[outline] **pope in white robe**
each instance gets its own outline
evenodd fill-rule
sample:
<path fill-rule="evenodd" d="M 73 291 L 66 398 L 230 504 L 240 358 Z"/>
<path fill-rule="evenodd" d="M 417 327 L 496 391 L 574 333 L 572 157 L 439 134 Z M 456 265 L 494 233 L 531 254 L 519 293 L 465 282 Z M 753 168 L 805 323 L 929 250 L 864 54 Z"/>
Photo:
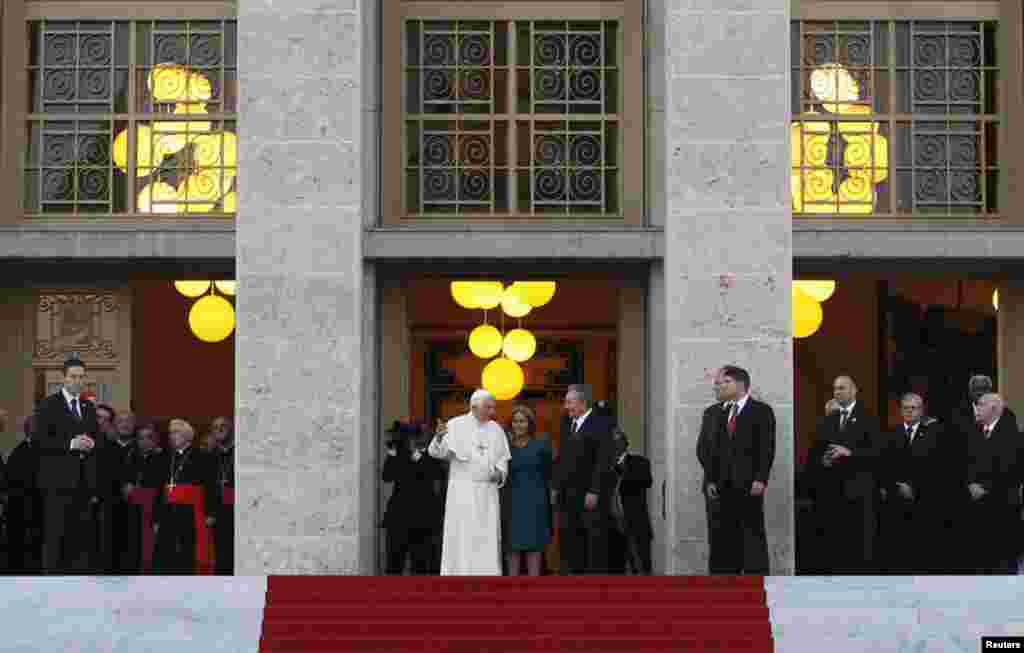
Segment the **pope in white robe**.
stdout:
<path fill-rule="evenodd" d="M 510 452 L 505 432 L 499 424 L 492 419 L 495 412 L 495 397 L 487 391 L 479 390 L 473 394 L 469 413 L 453 418 L 440 428 L 428 447 L 429 456 L 449 461 L 450 466 L 442 545 L 441 575 L 501 575 L 501 520 L 499 492 L 507 477 Z"/>

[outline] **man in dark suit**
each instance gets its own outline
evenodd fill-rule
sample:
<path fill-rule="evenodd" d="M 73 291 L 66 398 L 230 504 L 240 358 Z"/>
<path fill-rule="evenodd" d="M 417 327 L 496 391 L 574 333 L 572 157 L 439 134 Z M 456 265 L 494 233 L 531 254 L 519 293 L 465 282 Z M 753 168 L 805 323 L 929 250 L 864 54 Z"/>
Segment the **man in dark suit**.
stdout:
<path fill-rule="evenodd" d="M 764 496 L 775 454 L 776 423 L 773 410 L 766 404 L 750 397 L 750 374 L 737 366 L 726 366 L 720 370 L 716 380 L 716 390 L 719 401 L 704 411 L 697 447 L 697 455 L 704 471 L 704 487 L 709 530 L 709 574 L 770 574 L 764 518 Z"/>
<path fill-rule="evenodd" d="M 85 365 L 78 359 L 69 359 L 63 364 L 64 380 L 62 390 L 40 402 L 34 420 L 35 435 L 40 453 L 38 483 L 43 495 L 44 540 L 43 545 L 43 569 L 45 574 L 96 573 L 103 571 L 96 521 L 100 500 L 107 494 L 108 472 L 101 463 L 103 447 L 108 443 L 97 434 L 98 426 L 93 402 L 80 397 L 86 373 Z"/>
<path fill-rule="evenodd" d="M 834 398 L 839 409 L 821 419 L 817 424 L 814 443 L 808 455 L 806 473 L 814 501 L 819 540 L 818 568 L 830 574 L 861 574 L 875 572 L 878 495 L 878 466 L 882 443 L 878 422 L 857 399 L 857 386 L 850 376 L 840 376 L 834 382 Z"/>
<path fill-rule="evenodd" d="M 980 398 L 977 405 L 977 428 L 967 442 L 966 487 L 961 489 L 967 496 L 967 530 L 963 541 L 966 547 L 962 553 L 970 558 L 970 571 L 980 574 L 1015 574 L 1020 534 L 1020 499 L 1019 495 L 1021 450 L 1020 435 L 1016 421 L 1006 413 L 1004 400 L 999 394 L 989 393 Z"/>
<path fill-rule="evenodd" d="M 948 482 L 941 445 L 944 437 L 942 424 L 924 417 L 924 399 L 917 394 L 909 393 L 901 398 L 902 425 L 885 437 L 880 457 L 881 529 L 880 556 L 882 565 L 888 573 L 910 575 L 942 572 L 943 550 L 949 543 L 943 533 L 943 515 L 948 505 L 949 493 L 944 487 Z"/>
<path fill-rule="evenodd" d="M 416 575 L 439 574 L 436 552 L 443 522 L 443 505 L 438 482 L 443 480 L 444 472 L 441 461 L 426 454 L 430 436 L 414 425 L 395 422 L 389 433 L 393 438 L 387 442 L 387 454 L 382 473 L 384 482 L 395 484 L 384 515 L 383 526 L 386 530 L 386 574 L 402 576 L 408 557 L 411 563 L 411 574 Z"/>
<path fill-rule="evenodd" d="M 614 432 L 617 455 L 615 469 L 618 480 L 619 499 L 622 511 L 620 526 L 624 551 L 624 558 L 634 575 L 652 575 L 651 549 L 653 531 L 649 514 L 647 492 L 652 487 L 653 481 L 650 462 L 645 456 L 629 453 L 629 437 L 620 429 L 616 428 Z"/>
<path fill-rule="evenodd" d="M 110 498 L 104 511 L 105 521 L 105 548 L 109 572 L 116 575 L 129 575 L 139 573 L 141 561 L 141 525 L 136 507 L 128 501 L 133 487 L 134 460 L 137 455 L 135 432 L 136 419 L 129 411 L 114 416 L 113 429 L 116 437 L 106 449 L 105 462 L 110 471 Z M 97 415 L 104 413 L 102 406 L 97 406 Z"/>
<path fill-rule="evenodd" d="M 563 404 L 570 419 L 564 425 L 567 432 L 562 434 L 553 497 L 560 512 L 559 529 L 562 574 L 609 574 L 608 537 L 610 525 L 611 497 L 615 482 L 614 472 L 615 450 L 612 436 L 613 424 L 608 418 L 594 412 L 589 387 L 582 385 L 570 385 Z"/>

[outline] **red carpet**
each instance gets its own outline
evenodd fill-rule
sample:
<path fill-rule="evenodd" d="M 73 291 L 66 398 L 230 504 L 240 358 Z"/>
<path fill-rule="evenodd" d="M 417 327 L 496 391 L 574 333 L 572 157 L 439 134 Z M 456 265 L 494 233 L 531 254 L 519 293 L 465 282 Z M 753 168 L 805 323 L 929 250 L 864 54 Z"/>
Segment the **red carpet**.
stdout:
<path fill-rule="evenodd" d="M 519 578 L 393 577 L 270 577 L 260 647 L 261 653 L 423 652 L 500 653 L 575 651 L 594 653 L 645 653 L 685 651 L 730 651 L 772 653 L 773 645 L 762 577 L 563 577 Z"/>

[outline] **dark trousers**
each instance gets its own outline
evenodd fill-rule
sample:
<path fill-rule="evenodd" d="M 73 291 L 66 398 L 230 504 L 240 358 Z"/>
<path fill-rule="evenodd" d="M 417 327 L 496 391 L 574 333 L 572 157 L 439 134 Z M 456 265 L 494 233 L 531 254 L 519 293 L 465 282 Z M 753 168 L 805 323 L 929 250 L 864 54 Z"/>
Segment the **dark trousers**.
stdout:
<path fill-rule="evenodd" d="M 1020 514 L 1018 509 L 1005 501 L 996 501 L 994 496 L 988 495 L 967 505 L 965 523 L 967 530 L 962 539 L 966 547 L 963 552 L 969 562 L 967 572 L 982 575 L 1017 574 L 1017 563 L 1019 524 Z"/>
<path fill-rule="evenodd" d="M 42 565 L 44 574 L 61 575 L 73 574 L 94 575 L 103 573 L 104 569 L 101 553 L 101 509 L 91 501 L 91 493 L 70 490 L 45 491 L 43 501 L 44 536 L 42 550 Z"/>
<path fill-rule="evenodd" d="M 894 496 L 891 491 L 881 507 L 880 534 L 880 565 L 886 573 L 900 575 L 922 575 L 942 572 L 941 552 L 948 546 L 949 539 L 943 537 L 942 523 L 936 514 L 935 507 L 906 499 L 899 495 Z"/>
<path fill-rule="evenodd" d="M 105 544 L 104 548 L 108 572 L 117 575 L 138 575 L 141 570 L 141 513 L 138 507 L 120 499 L 111 503 L 103 513 L 106 521 L 104 530 Z"/>
<path fill-rule="evenodd" d="M 718 499 L 706 501 L 708 518 L 710 551 L 709 562 L 709 573 L 735 575 L 743 574 L 758 575 L 767 575 L 770 571 L 764 520 L 763 497 L 752 497 L 748 488 L 735 488 L 728 486 L 720 486 Z"/>
<path fill-rule="evenodd" d="M 154 575 L 196 575 L 196 558 L 194 517 L 191 506 L 174 505 L 165 507 L 166 513 L 155 538 L 154 555 Z"/>
<path fill-rule="evenodd" d="M 19 575 L 36 574 L 40 571 L 42 537 L 41 498 L 36 491 L 16 489 L 11 492 L 7 508 L 7 530 L 8 572 Z"/>
<path fill-rule="evenodd" d="M 393 527 L 386 530 L 386 575 L 403 575 L 407 559 L 411 559 L 411 575 L 430 575 L 439 573 L 439 565 L 435 565 L 435 561 L 439 563 L 436 554 L 438 538 L 438 533 L 432 529 L 426 529 Z"/>
<path fill-rule="evenodd" d="M 848 499 L 840 496 L 830 495 L 826 497 L 819 497 L 814 510 L 817 529 L 816 547 L 819 573 L 826 575 L 857 575 L 878 573 L 877 549 L 878 529 L 876 501 L 866 498 Z"/>
<path fill-rule="evenodd" d="M 609 530 L 609 572 L 615 574 L 652 575 L 651 548 L 652 538 L 624 532 L 615 527 Z"/>
<path fill-rule="evenodd" d="M 612 571 L 609 564 L 609 530 L 610 524 L 609 515 L 599 506 L 594 511 L 563 509 L 560 516 L 559 528 L 561 567 L 561 575 L 605 575 Z"/>
<path fill-rule="evenodd" d="M 214 529 L 216 561 L 215 566 L 216 575 L 234 575 L 234 543 L 235 531 L 233 506 L 227 506 L 218 516 Z"/>

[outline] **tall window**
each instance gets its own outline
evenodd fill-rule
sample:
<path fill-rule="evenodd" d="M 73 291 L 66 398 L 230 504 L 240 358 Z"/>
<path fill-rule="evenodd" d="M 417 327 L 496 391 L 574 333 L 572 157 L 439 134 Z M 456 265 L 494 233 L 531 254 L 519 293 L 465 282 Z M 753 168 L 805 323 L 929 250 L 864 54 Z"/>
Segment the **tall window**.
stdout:
<path fill-rule="evenodd" d="M 794 21 L 792 28 L 792 212 L 808 216 L 865 215 L 880 217 L 993 217 L 998 211 L 999 176 L 998 141 L 1000 89 L 997 62 L 997 24 L 993 21 L 962 20 Z"/>
<path fill-rule="evenodd" d="M 573 4 L 563 5 L 563 16 L 546 9 L 541 13 L 516 13 L 516 3 L 477 3 L 477 17 L 472 5 L 454 8 L 390 0 L 385 20 L 396 48 L 386 64 L 385 95 L 385 145 L 385 222 L 411 219 L 592 218 L 639 222 L 642 205 L 642 34 L 638 3 L 610 3 L 571 15 Z"/>
<path fill-rule="evenodd" d="M 29 214 L 83 216 L 146 214 L 230 214 L 236 211 L 237 171 L 237 35 L 234 21 L 157 21 L 41 20 L 29 22 L 28 129 L 24 174 L 26 210 Z"/>

